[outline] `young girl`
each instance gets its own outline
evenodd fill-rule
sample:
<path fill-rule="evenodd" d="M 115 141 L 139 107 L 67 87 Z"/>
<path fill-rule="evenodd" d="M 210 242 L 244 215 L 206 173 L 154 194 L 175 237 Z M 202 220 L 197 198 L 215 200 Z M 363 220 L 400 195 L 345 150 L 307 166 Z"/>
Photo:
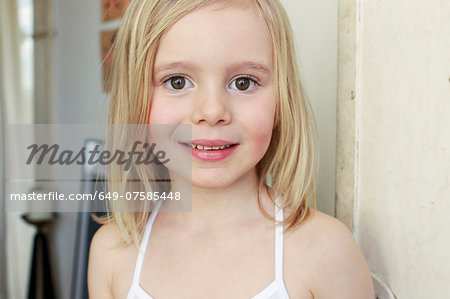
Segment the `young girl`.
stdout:
<path fill-rule="evenodd" d="M 192 212 L 158 212 L 165 202 L 159 200 L 152 212 L 113 212 L 94 236 L 91 247 L 88 275 L 90 299 L 125 298 L 132 299 L 177 298 L 374 298 L 369 270 L 350 232 L 339 221 L 315 210 L 314 194 L 316 159 L 312 113 L 300 86 L 292 35 L 286 14 L 277 0 L 234 0 L 229 1 L 193 0 L 137 0 L 131 2 L 117 37 L 114 52 L 114 67 L 111 90 L 110 122 L 114 124 L 164 124 L 192 126 L 192 140 L 177 143 L 192 160 Z"/>

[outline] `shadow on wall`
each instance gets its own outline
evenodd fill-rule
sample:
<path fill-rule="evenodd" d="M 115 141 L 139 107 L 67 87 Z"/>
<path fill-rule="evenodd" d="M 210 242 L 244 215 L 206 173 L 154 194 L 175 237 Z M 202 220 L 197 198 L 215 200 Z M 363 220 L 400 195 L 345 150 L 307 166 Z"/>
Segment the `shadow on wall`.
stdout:
<path fill-rule="evenodd" d="M 7 275 L 6 270 L 6 214 L 5 214 L 3 201 L 5 200 L 3 196 L 0 199 L 0 299 L 7 299 L 6 286 L 6 279 Z M 0 93 L 0 151 L 3 151 L 3 127 L 2 96 Z M 2 196 L 4 193 L 4 166 L 3 155 L 0 155 L 0 193 Z M 0 90 L 2 90 L 1 83 L 0 79 Z"/>

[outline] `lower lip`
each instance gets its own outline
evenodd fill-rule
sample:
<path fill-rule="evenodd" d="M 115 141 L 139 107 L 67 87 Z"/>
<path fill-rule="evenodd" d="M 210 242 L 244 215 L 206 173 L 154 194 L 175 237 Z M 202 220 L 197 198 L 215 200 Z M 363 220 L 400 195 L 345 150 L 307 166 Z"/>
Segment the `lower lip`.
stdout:
<path fill-rule="evenodd" d="M 195 148 L 193 148 L 184 144 L 181 144 L 185 150 L 186 150 L 192 154 L 192 156 L 204 161 L 219 161 L 224 159 L 231 155 L 237 148 L 239 145 L 237 144 L 232 146 L 228 148 L 217 150 L 203 150 Z"/>

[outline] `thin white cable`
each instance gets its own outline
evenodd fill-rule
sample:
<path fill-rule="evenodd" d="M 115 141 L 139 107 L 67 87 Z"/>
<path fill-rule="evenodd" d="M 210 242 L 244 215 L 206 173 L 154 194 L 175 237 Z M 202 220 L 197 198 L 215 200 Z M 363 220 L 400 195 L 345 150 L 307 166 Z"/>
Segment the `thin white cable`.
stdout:
<path fill-rule="evenodd" d="M 376 298 L 377 299 L 397 299 L 397 298 L 388 285 L 376 274 L 372 272 L 371 273 L 373 279 Z"/>

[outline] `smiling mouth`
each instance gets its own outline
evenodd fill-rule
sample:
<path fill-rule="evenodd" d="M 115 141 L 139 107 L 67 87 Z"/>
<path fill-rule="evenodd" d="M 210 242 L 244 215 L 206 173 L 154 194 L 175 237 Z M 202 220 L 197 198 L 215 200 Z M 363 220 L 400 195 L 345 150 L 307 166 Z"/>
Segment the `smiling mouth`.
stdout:
<path fill-rule="evenodd" d="M 195 144 L 183 143 L 185 146 L 190 147 L 194 149 L 196 149 L 208 151 L 214 151 L 226 149 L 232 147 L 236 145 L 237 144 L 231 144 L 220 146 L 207 146 L 199 145 Z"/>

